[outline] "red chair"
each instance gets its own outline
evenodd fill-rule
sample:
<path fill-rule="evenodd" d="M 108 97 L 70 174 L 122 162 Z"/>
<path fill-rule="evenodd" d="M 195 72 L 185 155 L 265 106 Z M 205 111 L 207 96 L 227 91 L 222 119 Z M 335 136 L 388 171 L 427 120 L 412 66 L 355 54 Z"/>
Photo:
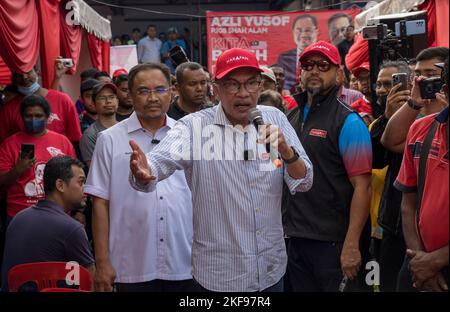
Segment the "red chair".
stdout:
<path fill-rule="evenodd" d="M 60 288 L 58 285 L 58 281 L 63 281 L 65 284 L 66 278 L 70 278 L 73 276 L 68 276 L 73 268 L 72 266 L 66 268 L 67 262 L 37 262 L 35 263 L 31 263 L 16 265 L 8 272 L 8 286 L 10 292 L 18 292 L 23 284 L 30 282 L 36 285 L 37 292 L 47 288 Z M 92 291 L 92 277 L 90 273 L 86 268 L 79 266 L 79 279 L 80 281 L 79 290 Z"/>

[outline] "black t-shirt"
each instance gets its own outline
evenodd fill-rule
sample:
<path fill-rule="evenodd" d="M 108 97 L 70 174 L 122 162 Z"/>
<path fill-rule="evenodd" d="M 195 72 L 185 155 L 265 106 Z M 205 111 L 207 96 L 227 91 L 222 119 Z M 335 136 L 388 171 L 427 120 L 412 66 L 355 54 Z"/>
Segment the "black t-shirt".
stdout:
<path fill-rule="evenodd" d="M 132 113 L 124 115 L 117 113 L 116 114 L 116 118 L 117 122 L 123 121 L 124 120 L 130 117 Z"/>
<path fill-rule="evenodd" d="M 178 120 L 189 114 L 181 109 L 178 104 L 178 97 L 175 97 L 171 104 L 167 113 L 167 115 L 171 118 L 175 120 Z"/>
<path fill-rule="evenodd" d="M 17 214 L 12 220 L 7 230 L 4 254 L 4 259 L 2 267 L 2 291 L 8 291 L 7 279 L 8 271 L 16 265 L 25 263 L 57 261 L 65 262 L 74 261 L 87 268 L 93 265 L 94 261 L 85 230 L 82 224 L 77 221 L 64 212 L 63 208 L 51 201 L 45 200 L 40 200 L 36 205 L 26 209 Z"/>

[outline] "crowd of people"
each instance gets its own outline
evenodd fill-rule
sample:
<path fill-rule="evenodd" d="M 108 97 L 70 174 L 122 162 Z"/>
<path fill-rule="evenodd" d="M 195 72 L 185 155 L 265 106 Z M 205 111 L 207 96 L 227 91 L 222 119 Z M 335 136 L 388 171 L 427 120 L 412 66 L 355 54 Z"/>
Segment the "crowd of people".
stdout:
<path fill-rule="evenodd" d="M 328 23 L 343 23 L 329 28 L 336 40 L 303 42 L 302 49 L 280 54 L 279 63 L 267 67 L 259 65 L 254 52 L 237 48 L 229 49 L 218 57 L 214 74 L 196 62 L 173 63 L 167 52 L 175 46 L 188 47 L 174 28 L 168 29 L 166 42 L 158 39 L 156 26 L 150 25 L 143 39 L 138 29 L 133 30 L 132 40 L 137 46 L 139 63 L 128 72 L 122 68 L 111 75 L 92 68 L 81 72 L 79 96 L 76 104 L 62 91 L 59 82 L 66 69 L 55 59 L 55 80 L 50 90 L 40 86 L 37 67 L 26 73 L 12 73 L 12 84 L 4 88 L 0 110 L 0 196 L 4 198 L 5 216 L 2 221 L 5 237 L 1 274 L 1 290 L 8 291 L 8 271 L 17 264 L 48 261 L 75 261 L 89 270 L 94 278 L 93 290 L 122 292 L 293 291 L 314 292 L 335 291 L 448 291 L 449 188 L 448 113 L 448 47 L 431 47 L 423 50 L 412 60 L 385 61 L 380 64 L 364 63 L 350 72 L 343 64 L 353 38 L 353 25 L 345 14 Z M 303 14 L 294 25 L 294 33 L 314 29 L 314 19 Z M 379 265 L 379 283 L 367 283 L 366 263 L 376 261 Z M 430 96 L 421 86 L 427 78 L 441 78 L 442 88 Z M 283 58 L 293 56 L 301 69 L 298 73 L 286 72 Z M 376 66 L 378 74 L 376 82 L 370 81 L 370 70 Z M 397 74 L 407 77 L 402 83 L 394 84 Z M 376 100 L 372 99 L 371 85 L 375 85 Z M 289 92 L 296 80 L 295 93 Z"/>

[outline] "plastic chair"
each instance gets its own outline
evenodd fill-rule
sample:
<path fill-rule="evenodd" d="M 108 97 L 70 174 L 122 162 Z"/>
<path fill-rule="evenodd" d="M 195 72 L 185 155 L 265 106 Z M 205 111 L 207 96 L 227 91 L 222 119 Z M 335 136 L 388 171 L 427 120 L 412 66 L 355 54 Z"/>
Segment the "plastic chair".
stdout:
<path fill-rule="evenodd" d="M 36 290 L 39 291 L 46 288 L 58 288 L 75 290 L 72 288 L 67 288 L 59 287 L 58 282 L 63 281 L 65 285 L 66 278 L 73 268 L 72 266 L 68 269 L 66 269 L 67 262 L 37 262 L 35 263 L 31 263 L 16 265 L 8 272 L 8 286 L 10 292 L 18 292 L 23 285 L 30 282 L 36 284 Z M 86 268 L 79 266 L 79 271 L 80 285 L 78 286 L 78 290 L 83 290 L 92 291 L 92 277 L 90 273 Z"/>

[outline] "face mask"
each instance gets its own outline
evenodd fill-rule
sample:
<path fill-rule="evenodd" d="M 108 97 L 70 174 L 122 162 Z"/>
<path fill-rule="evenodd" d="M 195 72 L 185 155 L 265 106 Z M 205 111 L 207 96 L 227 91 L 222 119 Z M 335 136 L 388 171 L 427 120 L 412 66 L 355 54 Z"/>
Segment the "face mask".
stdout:
<path fill-rule="evenodd" d="M 385 110 L 387 101 L 387 95 L 382 95 L 380 96 L 379 96 L 377 100 L 377 104 L 379 105 L 383 112 Z"/>
<path fill-rule="evenodd" d="M 24 95 L 29 95 L 33 94 L 39 90 L 40 89 L 40 85 L 38 82 L 38 80 L 37 79 L 32 85 L 28 87 L 20 86 L 17 87 L 18 91 L 19 92 Z"/>
<path fill-rule="evenodd" d="M 31 134 L 37 134 L 42 132 L 45 128 L 46 124 L 46 120 L 44 119 L 32 119 L 30 120 L 25 120 L 24 122 L 26 131 Z"/>

